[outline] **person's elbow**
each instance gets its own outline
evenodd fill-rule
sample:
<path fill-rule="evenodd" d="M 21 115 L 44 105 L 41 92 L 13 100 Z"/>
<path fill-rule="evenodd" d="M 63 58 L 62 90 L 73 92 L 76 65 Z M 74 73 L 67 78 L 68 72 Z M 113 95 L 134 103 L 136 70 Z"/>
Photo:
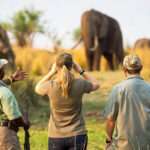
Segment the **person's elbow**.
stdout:
<path fill-rule="evenodd" d="M 37 85 L 35 88 L 35 92 L 38 94 L 43 96 L 44 95 L 41 90 L 41 88 Z"/>
<path fill-rule="evenodd" d="M 100 87 L 99 83 L 92 83 L 92 91 L 94 91 L 100 88 Z"/>

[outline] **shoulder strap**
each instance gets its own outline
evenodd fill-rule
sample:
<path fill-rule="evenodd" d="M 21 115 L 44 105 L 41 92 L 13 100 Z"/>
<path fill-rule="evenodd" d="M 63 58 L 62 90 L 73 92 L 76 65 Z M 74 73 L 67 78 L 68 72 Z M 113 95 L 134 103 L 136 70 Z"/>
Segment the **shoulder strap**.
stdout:
<path fill-rule="evenodd" d="M 1 102 L 1 98 L 0 100 L 0 115 L 4 114 L 3 109 Z M 0 87 L 7 87 L 7 86 L 1 79 L 0 82 Z"/>
<path fill-rule="evenodd" d="M 0 86 L 2 86 L 7 87 L 7 86 L 1 79 L 0 81 Z"/>

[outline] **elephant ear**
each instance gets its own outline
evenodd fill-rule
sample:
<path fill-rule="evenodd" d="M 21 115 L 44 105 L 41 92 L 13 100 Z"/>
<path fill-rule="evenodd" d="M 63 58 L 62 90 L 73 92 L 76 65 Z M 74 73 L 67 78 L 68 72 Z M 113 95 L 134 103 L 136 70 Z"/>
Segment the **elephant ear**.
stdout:
<path fill-rule="evenodd" d="M 102 38 L 103 38 L 107 36 L 108 30 L 109 21 L 108 18 L 107 19 L 104 15 L 100 29 L 100 35 L 99 33 L 101 39 Z"/>

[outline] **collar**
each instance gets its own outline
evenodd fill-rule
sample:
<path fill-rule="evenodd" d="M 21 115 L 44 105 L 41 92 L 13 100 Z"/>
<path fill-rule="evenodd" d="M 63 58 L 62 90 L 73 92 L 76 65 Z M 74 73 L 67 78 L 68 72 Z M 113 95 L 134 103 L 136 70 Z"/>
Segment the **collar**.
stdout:
<path fill-rule="evenodd" d="M 7 86 L 1 79 L 0 81 L 0 86 L 2 86 L 7 87 Z"/>
<path fill-rule="evenodd" d="M 127 80 L 130 79 L 136 78 L 137 79 L 144 80 L 140 75 L 136 74 L 137 75 L 128 75 Z"/>

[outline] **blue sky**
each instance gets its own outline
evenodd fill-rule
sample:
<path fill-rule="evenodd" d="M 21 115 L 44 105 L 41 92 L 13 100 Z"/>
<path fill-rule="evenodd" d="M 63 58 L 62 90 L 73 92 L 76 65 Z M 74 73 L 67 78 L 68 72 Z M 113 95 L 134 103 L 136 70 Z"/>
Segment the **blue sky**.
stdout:
<path fill-rule="evenodd" d="M 107 14 L 115 18 L 119 21 L 123 34 L 124 44 L 128 43 L 133 44 L 136 39 L 143 37 L 150 37 L 150 0 L 4 0 L 0 0 L 0 21 L 8 21 L 13 15 L 16 11 L 25 8 L 30 8 L 32 7 L 39 10 L 43 11 L 43 20 L 46 20 L 46 23 L 49 29 L 55 29 L 58 33 L 61 38 L 63 38 L 64 46 L 67 47 L 73 46 L 71 34 L 74 29 L 80 25 L 80 19 L 81 15 L 85 10 L 89 9 L 94 8 Z M 48 39 L 44 36 L 38 35 L 35 41 L 35 47 L 50 47 L 51 45 Z"/>

